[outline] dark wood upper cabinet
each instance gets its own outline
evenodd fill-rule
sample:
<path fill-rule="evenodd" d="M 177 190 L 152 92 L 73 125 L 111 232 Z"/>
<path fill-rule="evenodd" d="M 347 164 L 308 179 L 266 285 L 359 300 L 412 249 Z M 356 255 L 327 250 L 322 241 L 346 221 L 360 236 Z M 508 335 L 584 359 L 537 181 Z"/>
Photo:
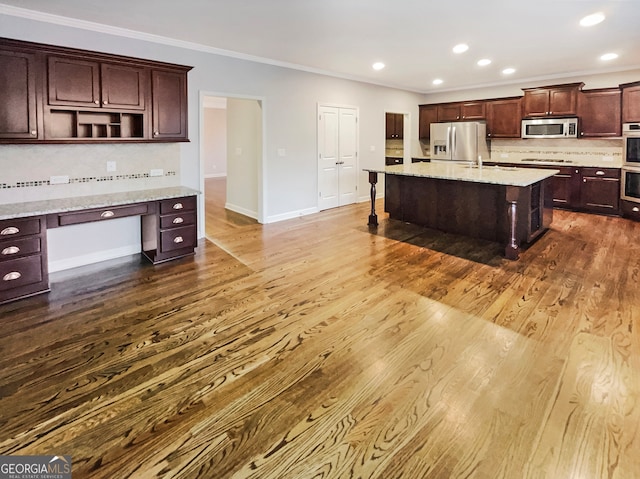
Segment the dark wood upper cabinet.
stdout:
<path fill-rule="evenodd" d="M 60 106 L 77 106 L 87 108 L 100 108 L 100 67 L 99 63 L 74 58 L 49 56 L 47 61 L 48 97 L 48 104 Z"/>
<path fill-rule="evenodd" d="M 386 113 L 385 133 L 386 139 L 403 139 L 404 127 L 404 115 L 396 113 Z"/>
<path fill-rule="evenodd" d="M 153 102 L 152 115 L 153 139 L 187 139 L 187 96 L 186 73 L 161 70 L 153 70 L 151 75 L 152 79 L 152 94 Z"/>
<path fill-rule="evenodd" d="M 146 106 L 146 98 L 149 82 L 149 69 L 113 64 L 101 64 L 101 79 L 102 107 L 135 110 L 144 110 Z"/>
<path fill-rule="evenodd" d="M 37 117 L 37 93 L 36 89 L 37 65 L 35 54 L 31 53 L 15 51 L 0 46 L 0 139 L 39 139 L 39 131 Z"/>
<path fill-rule="evenodd" d="M 435 123 L 438 121 L 437 116 L 437 105 L 421 105 L 419 108 L 419 139 L 430 139 L 430 129 L 431 123 Z"/>
<path fill-rule="evenodd" d="M 478 120 L 482 120 L 486 118 L 486 101 L 473 101 L 471 102 L 466 102 L 462 103 L 460 107 L 461 119 L 465 121 Z"/>
<path fill-rule="evenodd" d="M 578 98 L 578 114 L 580 121 L 580 136 L 585 138 L 592 137 L 616 137 L 621 136 L 621 90 L 618 88 L 607 88 L 580 92 Z"/>
<path fill-rule="evenodd" d="M 577 106 L 578 94 L 583 85 L 582 83 L 576 83 L 574 84 L 561 85 L 537 88 L 529 88 L 523 89 L 524 93 L 523 108 L 524 117 L 562 116 L 577 115 Z"/>
<path fill-rule="evenodd" d="M 491 138 L 520 138 L 521 134 L 522 104 L 521 97 L 515 97 L 486 101 L 487 132 L 487 136 Z"/>
<path fill-rule="evenodd" d="M 458 103 L 450 103 L 448 104 L 439 104 L 437 107 L 437 114 L 438 122 L 457 121 L 461 120 L 461 105 Z"/>
<path fill-rule="evenodd" d="M 46 142 L 57 143 L 96 142 L 187 141 L 187 74 L 191 67 L 107 54 L 0 38 L 0 143 Z"/>
<path fill-rule="evenodd" d="M 622 123 L 635 122 L 640 122 L 640 82 L 634 82 L 620 85 L 622 92 Z"/>

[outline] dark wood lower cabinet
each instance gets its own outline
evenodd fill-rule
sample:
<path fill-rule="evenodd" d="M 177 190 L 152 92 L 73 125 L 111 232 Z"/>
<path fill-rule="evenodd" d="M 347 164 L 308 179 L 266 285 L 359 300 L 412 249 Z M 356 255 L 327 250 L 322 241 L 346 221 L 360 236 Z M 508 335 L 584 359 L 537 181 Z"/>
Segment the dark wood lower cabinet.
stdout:
<path fill-rule="evenodd" d="M 132 216 L 141 216 L 142 234 L 142 254 L 154 264 L 194 254 L 197 243 L 197 196 L 186 196 L 177 198 L 149 201 L 99 208 L 53 213 L 42 216 L 0 220 L 0 304 L 36 294 L 49 291 L 46 234 L 47 229 Z"/>
<path fill-rule="evenodd" d="M 630 201 L 626 200 L 620 200 L 621 211 L 622 215 L 626 218 L 628 218 L 636 221 L 640 221 L 640 203 Z"/>
<path fill-rule="evenodd" d="M 46 222 L 44 217 L 32 217 L 27 219 L 21 218 L 0 221 L 0 303 L 49 291 L 46 239 Z"/>
<path fill-rule="evenodd" d="M 524 164 L 518 163 L 500 163 L 500 165 L 528 168 L 550 169 L 560 170 L 557 174 L 552 177 L 553 201 L 553 207 L 562 208 L 593 213 L 616 215 L 620 214 L 620 178 L 621 173 L 619 168 L 577 167 Z M 486 166 L 493 166 L 498 163 L 486 162 Z"/>

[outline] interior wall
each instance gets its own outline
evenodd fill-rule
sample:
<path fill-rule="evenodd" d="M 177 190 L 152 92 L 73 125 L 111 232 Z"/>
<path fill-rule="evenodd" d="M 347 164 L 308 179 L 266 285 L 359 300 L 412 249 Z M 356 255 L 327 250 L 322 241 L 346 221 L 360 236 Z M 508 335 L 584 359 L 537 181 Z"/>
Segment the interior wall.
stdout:
<path fill-rule="evenodd" d="M 219 177 L 223 177 L 227 176 L 227 109 L 217 108 L 204 108 L 204 129 L 205 135 L 203 139 L 203 160 L 205 178 Z"/>
<path fill-rule="evenodd" d="M 259 215 L 258 188 L 259 168 L 262 156 L 262 107 L 260 101 L 252 99 L 228 98 L 227 103 L 227 199 L 225 207 L 253 218 L 258 219 Z"/>

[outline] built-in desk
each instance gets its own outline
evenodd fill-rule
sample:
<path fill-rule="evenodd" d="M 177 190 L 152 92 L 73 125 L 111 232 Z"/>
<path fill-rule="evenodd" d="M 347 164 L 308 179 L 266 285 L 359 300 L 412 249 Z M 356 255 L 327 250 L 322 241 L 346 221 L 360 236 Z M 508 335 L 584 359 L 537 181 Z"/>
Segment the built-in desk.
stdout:
<path fill-rule="evenodd" d="M 165 188 L 41 201 L 0 205 L 0 303 L 6 302 L 49 291 L 46 237 L 46 229 L 132 216 L 141 216 L 141 253 L 154 264 L 179 258 L 193 253 L 197 243 L 197 191 L 186 187 Z"/>

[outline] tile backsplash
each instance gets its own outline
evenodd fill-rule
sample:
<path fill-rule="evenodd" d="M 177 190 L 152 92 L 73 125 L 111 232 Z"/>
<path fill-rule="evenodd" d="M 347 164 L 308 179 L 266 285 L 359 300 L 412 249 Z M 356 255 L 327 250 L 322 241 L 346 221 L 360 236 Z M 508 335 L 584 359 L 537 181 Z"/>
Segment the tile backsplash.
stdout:
<path fill-rule="evenodd" d="M 77 145 L 0 145 L 0 204 L 33 201 L 163 187 L 180 185 L 180 145 L 176 143 L 148 144 L 124 144 Z M 51 176 L 68 176 L 69 183 L 61 184 L 51 184 Z M 151 169 L 163 171 L 157 176 L 151 176 Z M 107 171 L 107 162 L 116 167 L 114 171 Z"/>
<path fill-rule="evenodd" d="M 555 161 L 560 161 L 578 166 L 622 167 L 622 139 L 616 138 L 614 139 L 565 139 L 491 140 L 491 161 L 502 162 L 517 162 L 528 159 Z"/>

